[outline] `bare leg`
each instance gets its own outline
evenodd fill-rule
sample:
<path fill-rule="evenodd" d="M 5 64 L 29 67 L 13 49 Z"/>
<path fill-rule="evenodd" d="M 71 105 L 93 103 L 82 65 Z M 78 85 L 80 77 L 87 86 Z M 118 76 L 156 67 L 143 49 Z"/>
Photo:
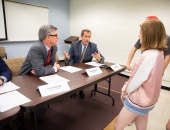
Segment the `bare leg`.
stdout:
<path fill-rule="evenodd" d="M 140 116 L 136 117 L 135 121 L 136 127 L 137 130 L 146 130 L 148 121 L 148 115 L 150 114 L 147 114 L 143 116 L 139 115 Z"/>
<path fill-rule="evenodd" d="M 166 125 L 166 130 L 170 130 L 170 118 Z"/>
<path fill-rule="evenodd" d="M 118 116 L 117 120 L 116 120 L 115 124 L 114 128 L 115 126 L 115 130 L 124 130 L 124 129 L 128 124 L 129 123 L 133 121 L 138 115 L 129 111 L 128 111 L 124 106 Z"/>

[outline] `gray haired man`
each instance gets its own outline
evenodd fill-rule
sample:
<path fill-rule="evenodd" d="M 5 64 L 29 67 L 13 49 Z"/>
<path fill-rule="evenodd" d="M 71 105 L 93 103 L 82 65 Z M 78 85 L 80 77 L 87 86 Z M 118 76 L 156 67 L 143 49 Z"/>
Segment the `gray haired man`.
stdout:
<path fill-rule="evenodd" d="M 23 64 L 19 73 L 19 75 L 25 75 L 31 73 L 38 76 L 43 76 L 53 74 L 57 72 L 60 68 L 60 65 L 56 63 L 56 59 L 57 45 L 56 47 L 59 37 L 58 39 L 57 28 L 51 25 L 44 25 L 42 26 L 41 26 L 38 33 L 39 39 L 38 41 L 33 44 L 29 51 Z M 37 123 L 40 124 L 42 123 L 40 116 L 41 115 L 44 113 L 45 109 L 44 107 L 39 109 L 38 108 L 37 117 L 36 115 L 37 121 Z M 34 113 L 32 111 L 31 115 L 33 118 Z"/>
<path fill-rule="evenodd" d="M 57 45 L 56 47 L 59 37 L 58 39 L 57 28 L 51 25 L 44 25 L 42 26 L 41 26 L 38 33 L 39 39 L 38 41 L 33 44 L 28 53 L 24 62 L 18 75 L 23 75 L 31 73 L 38 76 L 44 76 L 56 73 L 60 68 L 60 65 L 56 63 L 56 59 Z"/>

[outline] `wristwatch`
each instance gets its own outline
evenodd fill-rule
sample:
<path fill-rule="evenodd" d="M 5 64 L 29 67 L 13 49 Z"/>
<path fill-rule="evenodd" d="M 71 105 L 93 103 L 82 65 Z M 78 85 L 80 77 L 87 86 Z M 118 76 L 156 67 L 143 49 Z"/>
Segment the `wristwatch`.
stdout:
<path fill-rule="evenodd" d="M 2 86 L 4 82 L 4 78 L 0 77 L 0 81 L 1 79 L 3 83 L 1 84 Z"/>
<path fill-rule="evenodd" d="M 103 59 L 102 58 L 101 56 L 100 60 L 96 60 L 99 62 Z"/>

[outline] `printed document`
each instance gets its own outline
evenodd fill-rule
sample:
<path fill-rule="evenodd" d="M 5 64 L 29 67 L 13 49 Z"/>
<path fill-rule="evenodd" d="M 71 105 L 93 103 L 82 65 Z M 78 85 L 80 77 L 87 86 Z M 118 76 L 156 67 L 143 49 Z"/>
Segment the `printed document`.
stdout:
<path fill-rule="evenodd" d="M 0 86 L 0 94 L 3 93 L 15 90 L 21 88 L 19 87 L 13 83 L 9 81 L 10 82 L 7 82 Z"/>
<path fill-rule="evenodd" d="M 60 76 L 56 74 L 54 75 L 52 75 L 40 77 L 40 79 L 49 84 L 54 84 L 58 82 L 67 82 L 71 81 L 67 79 Z"/>
<path fill-rule="evenodd" d="M 15 107 L 26 103 L 31 101 L 31 100 L 24 96 L 24 95 L 17 91 L 14 91 L 6 93 L 0 95 L 0 112 L 4 112 Z"/>
<path fill-rule="evenodd" d="M 98 67 L 102 65 L 105 65 L 100 63 L 94 62 L 88 62 L 86 63 L 85 64 Z"/>
<path fill-rule="evenodd" d="M 70 66 L 63 66 L 65 67 L 60 67 L 60 69 L 61 69 L 68 72 L 72 73 L 83 70 L 81 69 L 76 67 Z"/>

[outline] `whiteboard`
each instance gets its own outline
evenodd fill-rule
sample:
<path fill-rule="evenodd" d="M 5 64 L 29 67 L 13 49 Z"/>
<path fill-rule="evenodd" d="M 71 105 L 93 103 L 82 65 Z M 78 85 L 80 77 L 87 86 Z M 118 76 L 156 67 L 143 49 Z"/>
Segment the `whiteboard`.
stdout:
<path fill-rule="evenodd" d="M 5 1 L 6 22 L 7 26 L 7 31 L 8 41 L 27 41 L 38 40 L 38 31 L 41 26 L 45 24 L 48 24 L 48 16 L 49 10 L 47 7 L 43 7 L 27 4 L 18 2 L 10 1 Z"/>
<path fill-rule="evenodd" d="M 2 0 L 0 0 L 0 40 L 6 40 L 7 36 L 6 38 L 6 25 L 5 18 L 4 5 L 4 1 Z"/>

